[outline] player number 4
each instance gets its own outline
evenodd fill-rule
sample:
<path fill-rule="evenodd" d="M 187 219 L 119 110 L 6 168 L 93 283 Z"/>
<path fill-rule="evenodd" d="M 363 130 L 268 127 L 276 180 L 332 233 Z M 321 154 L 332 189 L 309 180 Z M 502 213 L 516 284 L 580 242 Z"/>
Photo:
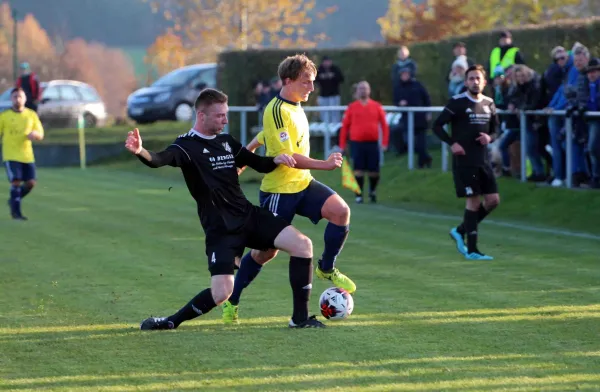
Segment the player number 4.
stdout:
<path fill-rule="evenodd" d="M 466 195 L 472 195 L 473 193 L 472 188 L 470 187 L 466 187 L 465 190 Z"/>
<path fill-rule="evenodd" d="M 214 263 L 212 264 L 216 263 L 216 259 L 215 252 L 213 252 L 211 258 L 211 263 Z"/>

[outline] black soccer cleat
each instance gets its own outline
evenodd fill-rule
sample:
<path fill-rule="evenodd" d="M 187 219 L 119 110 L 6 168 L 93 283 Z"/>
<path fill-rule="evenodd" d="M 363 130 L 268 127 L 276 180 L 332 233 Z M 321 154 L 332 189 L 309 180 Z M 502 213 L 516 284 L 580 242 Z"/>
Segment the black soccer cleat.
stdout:
<path fill-rule="evenodd" d="M 289 323 L 289 328 L 326 328 L 326 325 L 321 322 L 317 320 L 315 315 L 313 315 L 303 322 L 298 324 L 294 323 L 291 319 Z"/>
<path fill-rule="evenodd" d="M 369 196 L 371 204 L 372 203 L 377 203 L 377 198 L 376 193 L 372 192 Z"/>
<path fill-rule="evenodd" d="M 140 330 L 167 330 L 174 329 L 175 327 L 173 322 L 168 320 L 166 317 L 159 318 L 155 317 L 151 317 L 144 320 L 140 325 Z"/>

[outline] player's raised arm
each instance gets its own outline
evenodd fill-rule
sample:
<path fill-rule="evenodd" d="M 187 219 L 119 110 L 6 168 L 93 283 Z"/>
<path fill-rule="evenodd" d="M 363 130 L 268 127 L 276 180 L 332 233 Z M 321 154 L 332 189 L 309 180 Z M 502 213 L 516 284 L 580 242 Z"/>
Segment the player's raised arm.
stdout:
<path fill-rule="evenodd" d="M 278 165 L 284 165 L 290 167 L 294 167 L 296 163 L 294 159 L 287 154 L 281 154 L 274 157 L 264 157 L 256 154 L 242 147 L 235 158 L 236 164 L 240 169 L 248 166 L 260 173 L 269 173 L 276 169 Z"/>
<path fill-rule="evenodd" d="M 138 157 L 139 160 L 147 166 L 155 168 L 166 166 L 180 167 L 191 161 L 191 160 L 187 152 L 181 146 L 174 144 L 170 146 L 166 149 L 157 153 L 144 149 L 142 143 L 142 139 L 137 128 L 129 132 L 125 144 L 126 149 Z"/>

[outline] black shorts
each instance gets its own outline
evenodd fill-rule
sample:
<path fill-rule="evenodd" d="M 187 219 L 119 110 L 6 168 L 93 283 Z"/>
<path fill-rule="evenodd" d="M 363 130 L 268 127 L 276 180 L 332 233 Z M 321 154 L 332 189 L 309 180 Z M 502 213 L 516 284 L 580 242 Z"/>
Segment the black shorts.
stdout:
<path fill-rule="evenodd" d="M 380 150 L 378 141 L 368 142 L 357 142 L 353 141 L 350 146 L 351 150 L 352 165 L 354 170 L 356 171 L 379 172 L 380 168 Z"/>
<path fill-rule="evenodd" d="M 453 167 L 453 175 L 457 197 L 461 198 L 484 195 L 498 193 L 498 189 L 496 179 L 492 169 L 490 165 L 485 165 L 481 166 Z"/>
<path fill-rule="evenodd" d="M 261 250 L 266 250 L 275 248 L 274 242 L 276 238 L 290 223 L 265 209 L 255 206 L 254 205 L 246 224 L 241 229 L 235 232 L 224 233 L 220 235 L 217 233 L 208 233 L 206 239 L 206 254 L 208 258 L 208 268 L 212 276 L 219 275 L 233 275 L 235 266 L 235 258 L 242 256 L 245 248 Z"/>

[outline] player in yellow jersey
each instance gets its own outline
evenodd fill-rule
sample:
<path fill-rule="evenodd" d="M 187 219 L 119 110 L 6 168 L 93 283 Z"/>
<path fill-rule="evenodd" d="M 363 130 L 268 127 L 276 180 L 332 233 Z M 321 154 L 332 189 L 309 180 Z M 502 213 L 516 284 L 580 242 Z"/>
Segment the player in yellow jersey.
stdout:
<path fill-rule="evenodd" d="M 30 193 L 36 182 L 34 155 L 32 145 L 32 141 L 42 140 L 44 136 L 44 130 L 36 113 L 32 110 L 25 107 L 26 97 L 23 88 L 16 88 L 11 91 L 12 108 L 0 113 L 0 135 L 2 142 L 2 155 L 9 182 L 11 183 L 9 204 L 12 218 L 16 220 L 28 220 L 21 213 L 21 200 Z"/>
<path fill-rule="evenodd" d="M 279 66 L 278 73 L 283 83 L 282 91 L 265 107 L 263 119 L 263 131 L 250 144 L 247 148 L 253 151 L 260 145 L 265 145 L 267 157 L 283 153 L 292 155 L 296 162 L 295 168 L 287 168 L 279 167 L 264 176 L 260 190 L 260 205 L 291 223 L 295 215 L 307 217 L 316 225 L 323 217 L 328 221 L 324 236 L 325 248 L 316 270 L 318 278 L 331 280 L 335 285 L 352 293 L 357 289 L 353 281 L 339 271 L 335 266 L 335 262 L 348 236 L 350 217 L 350 210 L 346 202 L 329 187 L 313 179 L 309 169 L 322 170 L 332 170 L 341 167 L 343 159 L 341 153 L 332 153 L 326 161 L 310 159 L 309 125 L 306 115 L 300 103 L 306 101 L 314 88 L 314 82 L 317 72 L 314 63 L 304 55 L 297 55 L 286 58 Z M 250 284 L 260 271 L 263 265 L 276 256 L 277 249 L 265 251 L 253 250 L 245 255 L 241 261 L 235 280 L 233 294 L 223 305 L 223 322 L 228 323 L 238 322 L 238 305 L 242 290 Z M 308 284 L 302 294 L 303 298 L 294 298 L 294 301 L 302 301 L 310 296 L 312 285 Z M 312 281 L 312 267 L 310 273 L 308 281 Z"/>

